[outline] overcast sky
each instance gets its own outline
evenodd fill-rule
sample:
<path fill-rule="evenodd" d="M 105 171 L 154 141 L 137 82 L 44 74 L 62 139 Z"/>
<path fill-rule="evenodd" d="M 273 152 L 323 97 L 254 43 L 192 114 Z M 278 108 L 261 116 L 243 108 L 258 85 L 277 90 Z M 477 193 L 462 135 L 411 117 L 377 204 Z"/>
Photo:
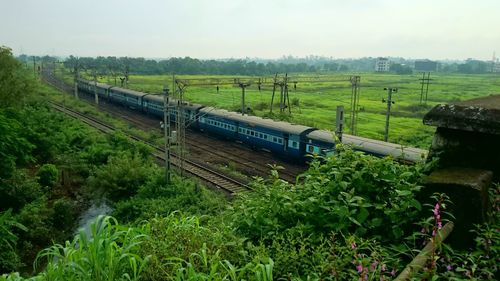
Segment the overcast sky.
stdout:
<path fill-rule="evenodd" d="M 455 59 L 477 58 L 490 60 L 495 50 L 500 55 L 500 0 L 281 0 L 53 0 L 0 0 L 0 45 L 10 46 L 16 54 L 98 56 L 140 56 L 152 58 L 186 56 L 198 58 L 242 58 L 247 57 L 278 58 L 284 55 L 300 56 L 315 55 L 339 58 L 350 58 L 370 56 L 399 56 L 408 58 Z"/>

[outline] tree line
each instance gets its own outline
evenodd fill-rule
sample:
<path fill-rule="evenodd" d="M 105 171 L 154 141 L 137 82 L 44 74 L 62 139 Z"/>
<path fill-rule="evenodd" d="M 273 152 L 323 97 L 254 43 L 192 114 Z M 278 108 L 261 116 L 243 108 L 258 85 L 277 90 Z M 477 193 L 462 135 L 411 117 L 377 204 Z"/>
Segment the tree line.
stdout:
<path fill-rule="evenodd" d="M 247 58 L 245 59 L 205 60 L 188 57 L 176 57 L 158 60 L 139 57 L 117 57 L 113 56 L 83 57 L 76 57 L 72 55 L 64 59 L 50 56 L 37 56 L 19 55 L 18 59 L 28 65 L 33 62 L 33 58 L 38 62 L 45 63 L 62 62 L 68 68 L 72 69 L 77 65 L 81 68 L 96 70 L 102 74 L 123 74 L 127 72 L 132 74 L 155 75 L 160 75 L 172 73 L 187 75 L 201 74 L 206 75 L 241 75 L 260 76 L 271 75 L 275 73 L 307 73 L 330 72 L 373 72 L 378 58 L 370 57 L 351 59 L 336 59 L 325 57 L 312 56 L 301 58 L 286 56 L 276 60 L 254 59 Z M 488 73 L 492 71 L 492 62 L 470 59 L 465 61 L 445 61 L 439 62 L 438 72 L 453 73 L 478 74 Z M 398 74 L 411 74 L 418 71 L 413 69 L 414 61 L 402 58 L 390 58 L 391 64 L 390 72 Z"/>

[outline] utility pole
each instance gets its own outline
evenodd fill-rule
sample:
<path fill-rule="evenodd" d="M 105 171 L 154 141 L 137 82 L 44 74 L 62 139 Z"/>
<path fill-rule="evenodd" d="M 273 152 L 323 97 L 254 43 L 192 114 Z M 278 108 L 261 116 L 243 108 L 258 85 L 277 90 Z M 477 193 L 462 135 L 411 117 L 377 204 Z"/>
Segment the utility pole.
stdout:
<path fill-rule="evenodd" d="M 171 175 L 171 166 L 170 168 L 171 160 L 170 158 L 171 156 L 170 150 L 171 146 L 171 130 L 170 119 L 169 96 L 169 90 L 166 86 L 163 90 L 164 94 L 164 107 L 163 105 L 164 111 L 164 127 L 165 149 L 165 167 L 166 183 L 170 185 Z"/>
<path fill-rule="evenodd" d="M 343 128 L 344 122 L 344 107 L 342 106 L 337 106 L 336 113 L 336 129 L 335 134 L 340 143 L 342 143 Z"/>
<path fill-rule="evenodd" d="M 94 80 L 94 91 L 95 103 L 97 107 L 99 103 L 99 100 L 97 92 L 97 74 L 96 70 L 93 70 L 92 72 Z"/>
<path fill-rule="evenodd" d="M 184 174 L 184 162 L 186 157 L 185 152 L 185 139 L 186 129 L 185 114 L 183 96 L 186 88 L 188 84 L 181 81 L 176 80 L 177 84 L 177 104 L 176 111 L 177 109 L 176 120 L 176 131 L 177 129 L 176 137 L 176 141 L 177 149 L 179 157 L 179 164 L 181 176 Z"/>
<path fill-rule="evenodd" d="M 278 85 L 279 85 L 277 80 L 278 74 L 276 73 L 273 80 L 273 89 L 272 96 L 271 100 L 270 113 L 272 113 L 273 108 L 274 98 L 277 84 Z"/>
<path fill-rule="evenodd" d="M 286 73 L 284 78 L 282 92 L 282 99 L 281 114 L 282 112 L 283 114 L 287 107 L 290 115 L 291 113 L 291 107 L 289 99 L 289 88 L 288 86 L 289 78 L 287 74 L 288 73 Z"/>
<path fill-rule="evenodd" d="M 352 76 L 350 77 L 351 87 L 351 105 L 350 124 L 351 135 L 356 135 L 357 131 L 357 118 L 359 107 L 359 102 L 360 80 L 360 76 Z"/>
<path fill-rule="evenodd" d="M 242 114 L 243 116 L 246 112 L 245 97 L 245 88 L 251 85 L 252 84 L 248 83 L 239 82 L 238 84 L 239 86 L 242 90 Z"/>
<path fill-rule="evenodd" d="M 421 89 L 420 102 L 421 106 L 424 100 L 424 94 L 425 96 L 425 104 L 427 104 L 427 100 L 429 87 L 430 81 L 433 79 L 430 79 L 430 72 L 422 72 L 423 75 L 421 79 L 419 79 L 421 82 Z M 424 87 L 426 84 L 426 88 L 424 92 Z M 427 73 L 427 78 L 426 76 Z"/>
<path fill-rule="evenodd" d="M 129 67 L 128 60 L 125 67 L 125 88 L 128 89 L 129 77 Z"/>
<path fill-rule="evenodd" d="M 33 62 L 33 69 L 34 77 L 36 80 L 37 75 L 36 74 L 36 60 L 35 56 L 32 56 Z"/>
<path fill-rule="evenodd" d="M 64 72 L 65 68 L 63 64 L 63 67 L 61 69 L 61 75 L 60 86 L 62 90 L 65 86 L 64 80 L 65 70 Z M 65 106 L 65 90 L 60 91 L 62 92 L 63 102 L 62 100 L 63 109 Z"/>
<path fill-rule="evenodd" d="M 385 88 L 383 89 L 388 91 L 388 96 L 387 100 L 382 99 L 383 104 L 384 103 L 386 102 L 387 103 L 386 122 L 385 128 L 384 141 L 386 142 L 388 141 L 389 129 L 389 121 L 390 119 L 391 105 L 396 103 L 392 101 L 392 94 L 397 92 L 398 90 L 397 88 L 393 88 L 389 87 L 390 88 Z"/>
<path fill-rule="evenodd" d="M 78 85 L 79 71 L 79 67 L 78 60 L 76 60 L 74 67 L 74 95 L 77 100 L 78 98 Z"/>

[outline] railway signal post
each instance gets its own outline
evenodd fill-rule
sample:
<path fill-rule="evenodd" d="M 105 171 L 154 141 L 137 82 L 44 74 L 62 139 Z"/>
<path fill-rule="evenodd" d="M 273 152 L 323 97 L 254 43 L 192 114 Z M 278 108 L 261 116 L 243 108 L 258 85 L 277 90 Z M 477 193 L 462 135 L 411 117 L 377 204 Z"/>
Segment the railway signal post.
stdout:
<path fill-rule="evenodd" d="M 387 101 L 383 99 L 382 102 L 386 102 L 387 104 L 386 121 L 385 128 L 384 141 L 386 142 L 388 141 L 389 129 L 389 123 L 390 117 L 391 105 L 396 103 L 393 101 L 392 100 L 392 94 L 397 92 L 398 90 L 397 88 L 393 88 L 389 87 L 390 88 L 385 88 L 383 89 L 388 91 L 388 96 Z"/>

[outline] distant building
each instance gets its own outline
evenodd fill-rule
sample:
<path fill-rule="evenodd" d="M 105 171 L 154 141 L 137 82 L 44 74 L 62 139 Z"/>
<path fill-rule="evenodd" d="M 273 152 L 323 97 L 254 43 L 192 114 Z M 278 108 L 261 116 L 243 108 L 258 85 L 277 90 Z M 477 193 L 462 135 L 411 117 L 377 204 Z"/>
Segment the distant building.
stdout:
<path fill-rule="evenodd" d="M 375 66 L 375 71 L 378 72 L 388 72 L 390 68 L 390 62 L 388 58 L 378 57 Z"/>
<path fill-rule="evenodd" d="M 435 61 L 427 60 L 419 60 L 415 61 L 414 66 L 415 71 L 422 71 L 426 72 L 437 71 L 438 65 L 439 64 Z"/>

